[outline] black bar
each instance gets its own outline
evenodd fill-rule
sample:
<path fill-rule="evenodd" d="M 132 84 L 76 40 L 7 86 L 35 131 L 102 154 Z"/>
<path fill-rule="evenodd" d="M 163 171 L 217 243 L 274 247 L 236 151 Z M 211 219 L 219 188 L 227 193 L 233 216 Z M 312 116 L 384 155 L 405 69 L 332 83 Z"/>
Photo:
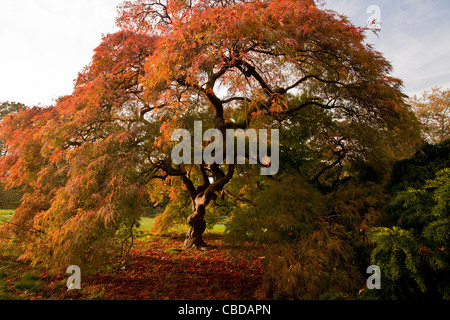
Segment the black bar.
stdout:
<path fill-rule="evenodd" d="M 319 319 L 323 317 L 333 317 L 342 316 L 346 318 L 364 319 L 373 318 L 384 320 L 387 316 L 391 317 L 400 316 L 404 318 L 409 315 L 414 316 L 422 313 L 438 315 L 440 311 L 448 312 L 450 305 L 450 301 L 435 301 L 431 302 L 413 301 L 78 301 L 43 301 L 0 301 L 0 310 L 5 316 L 9 310 L 14 314 L 24 316 L 28 313 L 35 317 L 39 315 L 54 315 L 74 316 L 84 320 L 84 315 L 93 315 L 93 311 L 103 317 L 116 316 L 120 314 L 134 316 L 142 315 L 147 319 L 237 319 L 300 319 Z"/>

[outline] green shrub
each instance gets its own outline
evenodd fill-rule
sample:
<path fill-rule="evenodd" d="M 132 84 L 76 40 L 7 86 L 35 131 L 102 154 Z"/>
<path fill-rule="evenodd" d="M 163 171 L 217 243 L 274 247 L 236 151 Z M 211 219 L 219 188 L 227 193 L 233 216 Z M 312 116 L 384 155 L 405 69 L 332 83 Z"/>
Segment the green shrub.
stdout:
<path fill-rule="evenodd" d="M 384 290 L 382 292 L 383 297 L 391 299 L 431 298 L 450 299 L 450 167 L 437 172 L 435 179 L 427 181 L 423 187 L 416 189 L 409 189 L 398 194 L 393 201 L 393 205 L 400 206 L 404 209 L 398 216 L 397 225 L 391 228 L 374 228 L 370 234 L 371 239 L 375 244 L 375 248 L 372 253 L 372 263 L 380 267 L 383 275 Z"/>

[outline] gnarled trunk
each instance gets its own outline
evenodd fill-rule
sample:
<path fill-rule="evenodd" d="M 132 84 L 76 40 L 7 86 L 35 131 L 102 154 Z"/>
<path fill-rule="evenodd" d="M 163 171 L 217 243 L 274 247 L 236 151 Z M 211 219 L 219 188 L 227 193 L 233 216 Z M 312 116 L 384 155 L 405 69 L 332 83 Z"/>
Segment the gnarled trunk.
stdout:
<path fill-rule="evenodd" d="M 188 233 L 186 234 L 186 238 L 183 246 L 183 250 L 191 249 L 194 245 L 198 248 L 202 248 L 206 247 L 206 243 L 203 239 L 203 234 L 206 229 L 206 223 L 204 219 L 205 213 L 206 211 L 205 206 L 202 205 L 195 207 L 193 215 L 189 216 L 187 221 L 190 226 Z"/>
<path fill-rule="evenodd" d="M 206 223 L 204 219 L 207 205 L 214 199 L 216 199 L 218 194 L 233 176 L 235 167 L 236 166 L 230 164 L 226 175 L 225 175 L 218 165 L 211 165 L 211 171 L 213 171 L 215 181 L 211 184 L 209 178 L 206 173 L 205 166 L 201 164 L 200 168 L 203 178 L 203 185 L 196 188 L 190 179 L 186 176 L 181 176 L 182 180 L 186 186 L 193 203 L 193 214 L 187 218 L 187 223 L 191 225 L 182 248 L 185 250 L 189 249 L 195 245 L 198 248 L 205 248 L 206 244 L 203 238 L 203 234 L 206 229 Z"/>

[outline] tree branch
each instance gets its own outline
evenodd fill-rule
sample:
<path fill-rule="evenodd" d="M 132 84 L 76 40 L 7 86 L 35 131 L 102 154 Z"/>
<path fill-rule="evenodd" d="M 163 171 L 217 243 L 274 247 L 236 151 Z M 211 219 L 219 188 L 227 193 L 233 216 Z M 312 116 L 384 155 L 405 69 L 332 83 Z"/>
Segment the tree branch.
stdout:
<path fill-rule="evenodd" d="M 229 191 L 225 189 L 221 192 L 220 198 L 221 197 L 223 200 L 223 195 L 225 194 L 229 196 L 231 198 L 237 201 L 244 202 L 248 203 L 254 206 L 256 204 L 250 200 L 243 197 L 239 197 L 234 195 Z"/>

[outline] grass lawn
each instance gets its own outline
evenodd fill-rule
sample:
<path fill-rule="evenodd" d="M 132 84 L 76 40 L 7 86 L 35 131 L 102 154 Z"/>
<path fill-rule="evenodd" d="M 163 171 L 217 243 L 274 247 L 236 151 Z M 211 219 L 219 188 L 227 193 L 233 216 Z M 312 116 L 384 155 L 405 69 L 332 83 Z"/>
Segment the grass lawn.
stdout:
<path fill-rule="evenodd" d="M 144 234 L 148 233 L 148 232 L 155 222 L 155 218 L 149 218 L 145 217 L 141 219 L 140 226 L 137 230 Z M 0 223 L 10 221 L 14 213 L 14 210 L 6 209 L 0 209 Z M 225 226 L 217 224 L 212 230 L 207 230 L 206 233 L 209 234 L 222 234 L 225 230 Z M 188 229 L 188 225 L 182 226 L 174 229 L 174 233 L 185 233 Z"/>
<path fill-rule="evenodd" d="M 0 209 L 0 223 L 5 222 L 9 222 L 12 217 L 14 213 L 14 210 L 4 209 Z"/>
<path fill-rule="evenodd" d="M 141 226 L 137 229 L 144 234 L 148 233 L 148 232 L 153 225 L 155 221 L 155 218 L 149 218 L 145 217 L 141 219 L 140 225 Z M 225 230 L 225 225 L 221 224 L 217 224 L 211 229 L 207 229 L 204 234 L 215 235 L 222 235 Z M 172 234 L 185 234 L 188 230 L 188 225 L 184 225 L 175 228 L 174 227 L 171 233 Z"/>

